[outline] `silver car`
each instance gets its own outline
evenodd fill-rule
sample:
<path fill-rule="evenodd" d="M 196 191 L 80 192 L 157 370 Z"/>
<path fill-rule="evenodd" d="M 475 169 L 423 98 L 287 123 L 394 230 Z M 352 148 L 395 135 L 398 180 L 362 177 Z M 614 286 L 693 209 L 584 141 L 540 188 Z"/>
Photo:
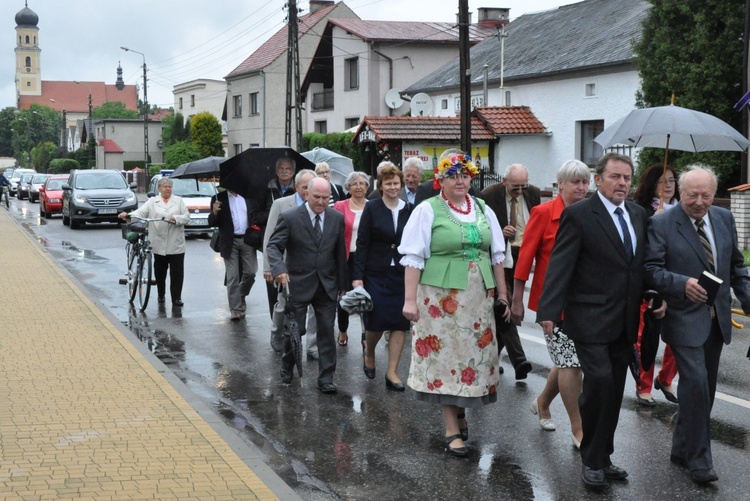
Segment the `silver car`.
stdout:
<path fill-rule="evenodd" d="M 39 192 L 39 188 L 43 186 L 45 182 L 50 176 L 49 174 L 37 174 L 32 177 L 31 181 L 27 183 L 29 187 L 28 190 L 28 197 L 30 202 L 34 202 L 38 201 L 40 196 Z"/>

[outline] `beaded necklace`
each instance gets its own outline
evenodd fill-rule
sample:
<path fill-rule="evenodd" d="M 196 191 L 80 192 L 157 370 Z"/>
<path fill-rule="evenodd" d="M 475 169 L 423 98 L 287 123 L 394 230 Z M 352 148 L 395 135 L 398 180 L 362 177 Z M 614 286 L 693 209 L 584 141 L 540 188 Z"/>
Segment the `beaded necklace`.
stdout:
<path fill-rule="evenodd" d="M 468 194 L 465 195 L 465 200 L 467 207 L 466 209 L 462 209 L 453 204 L 446 196 L 442 190 L 441 192 L 441 196 L 446 202 L 451 209 L 459 213 L 464 215 L 468 215 L 471 211 L 471 200 Z"/>

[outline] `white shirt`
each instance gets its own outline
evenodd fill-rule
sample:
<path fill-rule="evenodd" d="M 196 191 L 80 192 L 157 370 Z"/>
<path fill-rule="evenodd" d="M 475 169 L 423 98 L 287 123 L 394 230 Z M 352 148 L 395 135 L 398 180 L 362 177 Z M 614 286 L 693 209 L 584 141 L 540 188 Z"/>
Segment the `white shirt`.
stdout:
<path fill-rule="evenodd" d="M 247 205 L 245 200 L 242 196 L 228 192 L 228 198 L 234 229 L 234 235 L 244 235 L 248 228 L 248 224 Z"/>
<path fill-rule="evenodd" d="M 631 238 L 633 249 L 633 255 L 635 255 L 637 244 L 635 233 L 630 217 L 624 202 L 619 205 L 614 204 L 603 196 L 599 191 L 596 192 L 612 219 L 620 237 L 624 244 L 624 240 L 622 228 L 620 224 L 618 215 L 614 212 L 617 207 L 621 208 L 623 213 L 622 215 L 626 222 Z"/>

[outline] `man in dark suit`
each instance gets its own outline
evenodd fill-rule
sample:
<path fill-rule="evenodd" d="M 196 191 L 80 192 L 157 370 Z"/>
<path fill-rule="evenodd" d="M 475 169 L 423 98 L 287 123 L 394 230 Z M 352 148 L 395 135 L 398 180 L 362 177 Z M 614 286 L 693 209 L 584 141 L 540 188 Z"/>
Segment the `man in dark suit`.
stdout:
<path fill-rule="evenodd" d="M 317 323 L 317 340 L 319 359 L 318 389 L 324 393 L 336 393 L 333 377 L 336 366 L 336 343 L 334 337 L 334 322 L 338 297 L 347 287 L 347 271 L 344 235 L 344 215 L 329 207 L 330 183 L 322 178 L 315 178 L 308 184 L 308 198 L 305 204 L 282 213 L 266 247 L 267 255 L 274 280 L 284 288 L 288 283 L 295 317 L 303 335 L 306 312 L 309 305 L 313 306 Z M 281 378 L 284 383 L 291 383 L 294 358 L 290 341 L 287 336 L 282 359 Z"/>
<path fill-rule="evenodd" d="M 211 201 L 211 211 L 208 218 L 209 226 L 218 227 L 219 235 L 218 239 L 220 256 L 224 259 L 226 273 L 225 280 L 230 311 L 230 320 L 239 321 L 245 317 L 246 305 L 246 298 L 254 283 L 257 270 L 257 258 L 256 249 L 244 242 L 244 237 L 250 227 L 254 225 L 259 226 L 256 220 L 260 212 L 254 200 L 249 200 L 231 191 L 222 191 L 213 197 Z"/>
<path fill-rule="evenodd" d="M 723 344 L 732 341 L 730 286 L 746 312 L 750 310 L 750 278 L 738 245 L 734 218 L 728 210 L 711 206 L 717 186 L 716 176 L 709 167 L 691 166 L 681 174 L 679 181 L 680 204 L 672 209 L 652 217 L 648 232 L 649 239 L 645 267 L 650 285 L 662 295 L 670 306 L 662 323 L 662 338 L 672 349 L 679 369 L 679 412 L 673 435 L 671 461 L 690 470 L 692 480 L 699 484 L 717 481 L 718 477 L 713 468 L 710 439 L 710 415 L 716 391 L 718 368 Z M 698 279 L 705 270 L 723 281 L 712 307 L 706 304 L 706 290 L 698 284 Z"/>
<path fill-rule="evenodd" d="M 513 294 L 515 266 L 523 238 L 523 233 L 532 208 L 540 204 L 541 200 L 541 194 L 539 188 L 528 183 L 529 174 L 527 168 L 521 164 L 511 164 L 506 169 L 502 183 L 495 184 L 484 189 L 480 194 L 490 208 L 495 212 L 506 239 L 506 248 L 510 247 L 513 260 L 513 267 L 504 269 L 508 297 L 511 298 Z M 498 347 L 499 351 L 505 346 L 510 360 L 515 370 L 517 380 L 525 379 L 532 368 L 525 355 L 515 324 L 502 322 L 500 315 L 495 314 L 499 332 Z"/>
<path fill-rule="evenodd" d="M 621 480 L 627 477 L 627 471 L 612 464 L 610 457 L 614 450 L 614 440 L 628 367 L 633 355 L 632 346 L 637 336 L 640 306 L 643 294 L 647 215 L 644 209 L 634 203 L 625 201 L 632 183 L 633 165 L 630 157 L 609 153 L 598 161 L 594 178 L 598 191 L 589 198 L 567 207 L 563 212 L 546 275 L 537 315 L 546 336 L 554 336 L 554 325 L 564 319 L 565 332 L 574 342 L 584 376 L 582 393 L 579 399 L 583 431 L 580 449 L 582 461 L 582 480 L 588 487 L 604 487 L 608 480 Z M 666 303 L 654 312 L 657 317 L 663 316 Z"/>

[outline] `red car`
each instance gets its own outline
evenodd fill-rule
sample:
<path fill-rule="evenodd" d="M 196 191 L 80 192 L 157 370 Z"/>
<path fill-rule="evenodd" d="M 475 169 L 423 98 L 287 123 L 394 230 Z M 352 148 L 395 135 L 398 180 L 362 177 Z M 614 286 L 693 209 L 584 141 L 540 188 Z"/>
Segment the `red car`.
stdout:
<path fill-rule="evenodd" d="M 50 219 L 53 214 L 61 214 L 62 210 L 62 195 L 63 193 L 62 186 L 68 179 L 69 175 L 54 175 L 47 179 L 43 186 L 39 190 L 40 216 Z"/>

